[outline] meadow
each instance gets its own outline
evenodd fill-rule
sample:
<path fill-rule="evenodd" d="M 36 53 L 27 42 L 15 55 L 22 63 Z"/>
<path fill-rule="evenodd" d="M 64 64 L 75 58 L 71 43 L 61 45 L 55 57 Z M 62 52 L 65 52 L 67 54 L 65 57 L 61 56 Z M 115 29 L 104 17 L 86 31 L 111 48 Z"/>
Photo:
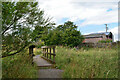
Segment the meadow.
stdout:
<path fill-rule="evenodd" d="M 118 48 L 80 48 L 82 49 L 71 48 L 60 46 L 56 46 L 56 62 L 55 66 L 56 68 L 64 70 L 63 74 L 63 78 L 117 78 L 118 76 Z M 24 51 L 16 55 L 8 57 L 2 59 L 2 71 L 3 69 L 2 77 L 5 78 L 37 78 L 37 72 L 38 70 L 35 64 L 31 64 L 31 59 L 29 58 L 28 51 Z M 42 55 L 42 52 L 41 54 L 42 49 L 36 48 L 34 50 L 35 55 Z"/>
<path fill-rule="evenodd" d="M 72 48 L 72 49 L 64 47 L 60 46 L 62 47 L 57 47 L 56 50 L 56 67 L 60 69 L 64 70 L 63 77 L 64 78 L 118 78 L 118 49 L 116 48 L 82 48 L 77 50 L 76 48 Z"/>
<path fill-rule="evenodd" d="M 34 65 L 32 64 L 32 60 L 30 58 L 28 54 L 28 51 L 24 50 L 26 51 L 23 51 L 20 53 L 13 56 L 9 56 L 2 59 L 2 78 L 37 78 L 37 69 L 36 65 Z"/>

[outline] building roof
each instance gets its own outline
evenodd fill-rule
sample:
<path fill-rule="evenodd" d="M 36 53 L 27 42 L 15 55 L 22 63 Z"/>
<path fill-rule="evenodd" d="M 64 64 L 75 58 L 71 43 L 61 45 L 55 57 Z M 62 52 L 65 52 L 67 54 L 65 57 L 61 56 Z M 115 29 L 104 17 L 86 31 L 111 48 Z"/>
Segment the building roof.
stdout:
<path fill-rule="evenodd" d="M 93 33 L 86 35 L 82 35 L 86 38 L 100 38 L 104 36 L 102 35 L 109 35 L 113 33 L 109 32 L 102 32 L 100 33 Z"/>
<path fill-rule="evenodd" d="M 103 34 L 107 35 L 111 34 L 111 32 L 103 32 L 99 33 L 92 33 L 88 35 L 105 35 Z"/>

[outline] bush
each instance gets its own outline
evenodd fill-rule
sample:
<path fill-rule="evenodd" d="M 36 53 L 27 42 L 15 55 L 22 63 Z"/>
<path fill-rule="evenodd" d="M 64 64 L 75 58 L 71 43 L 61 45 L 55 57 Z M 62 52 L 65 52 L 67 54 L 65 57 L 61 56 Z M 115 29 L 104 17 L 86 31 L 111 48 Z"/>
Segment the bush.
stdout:
<path fill-rule="evenodd" d="M 109 43 L 113 41 L 110 39 L 105 39 L 107 40 L 101 40 L 97 42 L 99 43 Z"/>

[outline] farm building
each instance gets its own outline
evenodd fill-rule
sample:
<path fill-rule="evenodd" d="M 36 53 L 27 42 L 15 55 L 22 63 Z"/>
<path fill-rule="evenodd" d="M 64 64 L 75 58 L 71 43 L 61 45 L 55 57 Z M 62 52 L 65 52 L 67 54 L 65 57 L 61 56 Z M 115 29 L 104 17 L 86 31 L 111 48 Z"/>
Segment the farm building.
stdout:
<path fill-rule="evenodd" d="M 94 33 L 86 35 L 82 35 L 85 37 L 85 41 L 84 39 L 83 43 L 96 43 L 101 40 L 111 39 L 113 43 L 113 40 L 114 38 L 112 33 L 110 32 L 103 32 L 101 33 Z"/>

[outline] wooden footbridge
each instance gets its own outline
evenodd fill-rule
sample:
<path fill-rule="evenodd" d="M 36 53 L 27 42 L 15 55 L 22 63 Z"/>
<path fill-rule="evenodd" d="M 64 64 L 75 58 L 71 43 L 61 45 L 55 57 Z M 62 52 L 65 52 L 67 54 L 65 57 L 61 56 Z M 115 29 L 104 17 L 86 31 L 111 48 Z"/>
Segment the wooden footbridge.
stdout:
<path fill-rule="evenodd" d="M 36 63 L 39 68 L 38 75 L 39 78 L 62 78 L 62 74 L 63 70 L 56 69 L 55 66 L 56 62 L 55 64 L 55 55 L 56 57 L 55 50 L 55 46 L 42 46 L 41 48 L 43 49 L 42 54 L 42 56 L 38 55 L 34 56 L 33 53 L 33 48 L 34 48 L 36 47 L 32 45 L 32 46 L 29 47 L 29 54 L 32 55 L 33 59 L 33 62 Z"/>
<path fill-rule="evenodd" d="M 55 55 L 56 57 L 55 50 L 55 46 L 42 46 L 41 48 L 43 49 L 42 54 L 42 56 L 38 55 L 33 57 L 33 61 L 39 66 L 37 67 L 54 67 L 55 61 Z"/>

